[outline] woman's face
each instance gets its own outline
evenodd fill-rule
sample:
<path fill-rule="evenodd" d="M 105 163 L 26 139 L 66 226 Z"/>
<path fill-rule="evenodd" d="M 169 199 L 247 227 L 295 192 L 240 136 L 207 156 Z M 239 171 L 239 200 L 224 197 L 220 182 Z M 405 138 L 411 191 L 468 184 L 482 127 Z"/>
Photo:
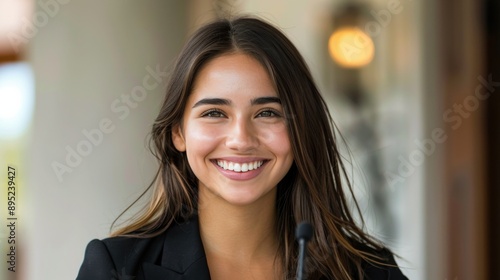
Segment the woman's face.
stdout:
<path fill-rule="evenodd" d="M 199 180 L 199 190 L 214 199 L 237 205 L 251 204 L 266 198 L 274 200 L 277 184 L 286 174 L 292 165 L 293 159 L 282 106 L 270 77 L 258 61 L 245 54 L 229 54 L 215 58 L 202 67 L 195 80 L 194 86 L 185 108 L 182 125 L 173 129 L 173 140 L 177 149 L 186 153 L 189 164 Z"/>

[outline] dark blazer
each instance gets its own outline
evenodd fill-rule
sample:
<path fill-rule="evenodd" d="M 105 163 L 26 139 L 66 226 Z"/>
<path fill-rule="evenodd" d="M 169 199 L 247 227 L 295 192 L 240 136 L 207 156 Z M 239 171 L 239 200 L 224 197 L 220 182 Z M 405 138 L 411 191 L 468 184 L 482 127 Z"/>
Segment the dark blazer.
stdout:
<path fill-rule="evenodd" d="M 120 237 L 108 238 L 101 241 L 96 239 L 91 241 L 86 248 L 84 260 L 76 280 L 182 280 L 200 280 L 211 279 L 199 231 L 198 219 L 195 217 L 181 224 L 173 224 L 167 231 L 153 238 L 134 238 Z M 365 263 L 365 279 L 376 280 L 380 279 L 401 280 L 407 279 L 401 272 L 398 267 L 381 267 Z M 388 255 L 390 262 L 395 265 L 394 257 Z"/>

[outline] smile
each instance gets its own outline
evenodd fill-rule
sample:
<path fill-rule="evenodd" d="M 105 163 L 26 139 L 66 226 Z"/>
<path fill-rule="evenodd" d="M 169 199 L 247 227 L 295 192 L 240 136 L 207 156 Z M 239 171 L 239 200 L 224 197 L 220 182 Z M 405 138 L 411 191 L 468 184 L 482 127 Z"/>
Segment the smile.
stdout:
<path fill-rule="evenodd" d="M 256 161 L 244 163 L 239 163 L 223 160 L 217 160 L 217 165 L 225 170 L 228 170 L 236 172 L 242 172 L 242 173 L 258 169 L 259 168 L 263 165 L 264 161 Z"/>

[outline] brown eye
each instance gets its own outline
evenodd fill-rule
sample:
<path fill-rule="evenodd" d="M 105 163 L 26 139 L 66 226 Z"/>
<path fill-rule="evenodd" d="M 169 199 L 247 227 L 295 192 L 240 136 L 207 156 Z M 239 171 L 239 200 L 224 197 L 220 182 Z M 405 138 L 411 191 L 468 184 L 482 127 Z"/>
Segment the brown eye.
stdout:
<path fill-rule="evenodd" d="M 204 117 L 215 118 L 220 118 L 225 116 L 220 110 L 212 109 L 210 110 L 206 111 L 200 116 Z"/>
<path fill-rule="evenodd" d="M 273 117 L 279 117 L 280 115 L 279 113 L 274 110 L 263 110 L 265 111 L 261 111 L 257 116 L 258 117 L 266 117 L 264 118 Z"/>

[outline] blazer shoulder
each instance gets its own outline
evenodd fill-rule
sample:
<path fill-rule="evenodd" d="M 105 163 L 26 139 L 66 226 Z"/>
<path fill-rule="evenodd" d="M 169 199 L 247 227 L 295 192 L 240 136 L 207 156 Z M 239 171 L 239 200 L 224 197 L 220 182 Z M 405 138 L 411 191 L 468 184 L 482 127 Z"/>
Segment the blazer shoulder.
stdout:
<path fill-rule="evenodd" d="M 89 242 L 85 251 L 84 260 L 78 275 L 77 280 L 95 279 L 120 279 L 126 275 L 136 275 L 143 262 L 148 262 L 155 263 L 159 257 L 161 252 L 163 239 L 161 233 L 159 236 L 148 238 L 122 237 L 116 237 L 106 238 L 102 240 L 95 239 Z"/>
<path fill-rule="evenodd" d="M 367 246 L 363 246 L 363 251 L 377 256 L 381 259 L 380 262 L 381 264 L 373 262 L 365 261 L 363 263 L 363 269 L 365 274 L 364 279 L 367 280 L 409 280 L 401 271 L 395 260 L 394 255 L 389 249 L 385 248 L 381 250 L 376 250 L 372 248 Z"/>
<path fill-rule="evenodd" d="M 111 276 L 113 271 L 115 271 L 115 267 L 110 254 L 105 244 L 101 240 L 95 239 L 88 243 L 86 248 L 83 262 L 78 273 L 77 280 L 104 279 L 112 279 L 108 276 Z"/>

